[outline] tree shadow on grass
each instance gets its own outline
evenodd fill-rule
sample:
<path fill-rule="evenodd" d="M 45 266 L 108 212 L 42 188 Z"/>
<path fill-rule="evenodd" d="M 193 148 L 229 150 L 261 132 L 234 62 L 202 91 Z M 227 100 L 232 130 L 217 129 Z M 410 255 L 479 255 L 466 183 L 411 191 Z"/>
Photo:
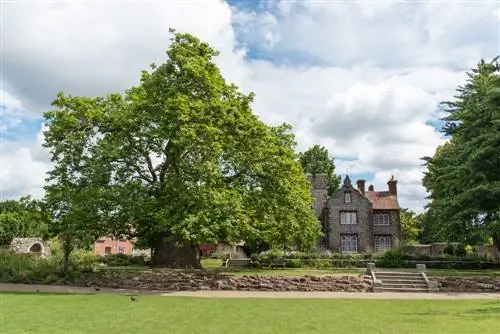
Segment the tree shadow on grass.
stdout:
<path fill-rule="evenodd" d="M 453 310 L 449 311 L 443 310 L 431 310 L 424 312 L 419 312 L 412 313 L 406 314 L 410 316 L 434 317 L 438 316 L 440 317 L 444 316 L 451 317 L 464 317 L 470 320 L 477 320 L 496 319 L 500 320 L 500 301 L 490 301 L 484 303 L 483 307 L 467 310 L 457 311 Z"/>
<path fill-rule="evenodd" d="M 79 295 L 98 295 L 98 293 L 88 292 L 45 292 L 39 291 L 41 292 L 32 291 L 14 292 L 8 291 L 10 292 L 0 292 L 0 296 L 17 295 L 15 296 L 24 295 L 38 295 L 49 296 L 47 295 L 56 296 Z"/>

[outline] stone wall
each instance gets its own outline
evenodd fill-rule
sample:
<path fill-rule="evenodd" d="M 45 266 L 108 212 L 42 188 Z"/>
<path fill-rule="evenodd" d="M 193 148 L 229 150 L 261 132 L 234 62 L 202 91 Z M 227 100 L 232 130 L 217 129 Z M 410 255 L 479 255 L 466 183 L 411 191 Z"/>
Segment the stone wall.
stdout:
<path fill-rule="evenodd" d="M 340 251 L 341 245 L 341 234 L 358 234 L 358 252 L 365 252 L 371 250 L 372 219 L 371 214 L 372 210 L 372 206 L 366 197 L 362 196 L 358 191 L 351 186 L 344 185 L 336 194 L 328 199 L 329 220 L 328 224 L 329 230 L 328 234 L 329 238 L 329 248 L 334 251 Z M 340 211 L 357 211 L 357 225 L 340 225 Z M 351 203 L 344 203 L 344 193 L 347 191 L 351 193 Z"/>
<path fill-rule="evenodd" d="M 10 244 L 9 249 L 17 253 L 27 253 L 39 255 L 43 257 L 47 257 L 51 255 L 50 247 L 40 238 L 14 238 Z"/>
<path fill-rule="evenodd" d="M 326 174 L 319 174 L 314 177 L 311 175 L 307 175 L 308 179 L 311 184 L 311 192 L 314 200 L 313 203 L 313 209 L 315 213 L 316 217 L 320 218 L 322 214 L 326 204 L 328 196 L 328 179 Z"/>

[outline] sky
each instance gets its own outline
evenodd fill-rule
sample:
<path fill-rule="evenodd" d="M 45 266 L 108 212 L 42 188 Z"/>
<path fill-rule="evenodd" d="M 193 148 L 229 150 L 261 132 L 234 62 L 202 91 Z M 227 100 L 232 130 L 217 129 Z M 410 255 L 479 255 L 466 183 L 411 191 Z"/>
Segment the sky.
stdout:
<path fill-rule="evenodd" d="M 300 152 L 315 144 L 324 145 L 335 158 L 338 174 L 350 174 L 352 180 L 363 178 L 377 190 L 385 190 L 391 174 L 397 179 L 400 205 L 420 212 L 426 203 L 426 193 L 421 184 L 423 170 L 421 157 L 431 155 L 445 139 L 439 130 L 441 113 L 439 103 L 453 98 L 456 88 L 465 82 L 467 71 L 482 59 L 491 59 L 500 53 L 500 1 L 494 1 L 326 1 L 223 1 L 219 0 L 177 1 L 1 1 L 0 176 L 1 200 L 27 195 L 42 196 L 45 174 L 51 167 L 50 157 L 43 147 L 43 112 L 50 110 L 50 104 L 59 91 L 79 96 L 96 96 L 123 91 L 139 82 L 140 72 L 149 68 L 150 63 L 164 61 L 169 44 L 169 27 L 194 34 L 222 52 L 216 61 L 227 80 L 236 84 L 245 92 L 255 91 L 254 111 L 268 124 L 290 123 L 293 127 Z"/>

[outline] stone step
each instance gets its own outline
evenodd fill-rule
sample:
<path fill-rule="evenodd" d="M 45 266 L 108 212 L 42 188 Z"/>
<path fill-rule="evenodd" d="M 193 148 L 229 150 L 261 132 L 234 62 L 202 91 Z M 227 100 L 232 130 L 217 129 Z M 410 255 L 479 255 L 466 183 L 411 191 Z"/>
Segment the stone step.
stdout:
<path fill-rule="evenodd" d="M 423 279 L 423 276 L 421 275 L 400 275 L 396 274 L 392 275 L 382 274 L 375 274 L 376 278 L 379 279 L 389 278 L 392 279 Z"/>
<path fill-rule="evenodd" d="M 386 292 L 419 292 L 421 293 L 428 292 L 430 291 L 426 288 L 386 288 L 384 287 L 380 289 L 377 291 Z"/>
<path fill-rule="evenodd" d="M 410 284 L 403 283 L 405 284 L 397 283 L 387 283 L 383 282 L 382 286 L 384 289 L 389 288 L 416 288 L 427 289 L 428 287 L 426 283 Z"/>
<path fill-rule="evenodd" d="M 421 276 L 421 273 L 415 272 L 394 272 L 388 271 L 390 272 L 375 272 L 376 275 L 388 275 L 405 276 Z"/>
<path fill-rule="evenodd" d="M 383 283 L 387 282 L 402 283 L 412 284 L 417 283 L 425 283 L 427 282 L 423 279 L 416 279 L 418 278 L 413 279 L 409 279 L 387 278 L 383 278 L 385 279 L 380 279 Z M 377 279 L 379 279 L 378 276 Z"/>

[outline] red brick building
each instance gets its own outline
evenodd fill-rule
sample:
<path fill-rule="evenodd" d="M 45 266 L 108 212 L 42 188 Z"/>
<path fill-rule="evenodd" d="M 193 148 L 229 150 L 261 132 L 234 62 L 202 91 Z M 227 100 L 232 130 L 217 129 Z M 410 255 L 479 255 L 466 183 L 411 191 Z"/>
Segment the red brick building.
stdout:
<path fill-rule="evenodd" d="M 102 256 L 112 254 L 122 254 L 131 255 L 134 248 L 134 244 L 133 241 L 127 240 L 119 240 L 107 237 L 103 237 L 99 239 L 94 243 L 94 250 L 95 254 Z"/>

